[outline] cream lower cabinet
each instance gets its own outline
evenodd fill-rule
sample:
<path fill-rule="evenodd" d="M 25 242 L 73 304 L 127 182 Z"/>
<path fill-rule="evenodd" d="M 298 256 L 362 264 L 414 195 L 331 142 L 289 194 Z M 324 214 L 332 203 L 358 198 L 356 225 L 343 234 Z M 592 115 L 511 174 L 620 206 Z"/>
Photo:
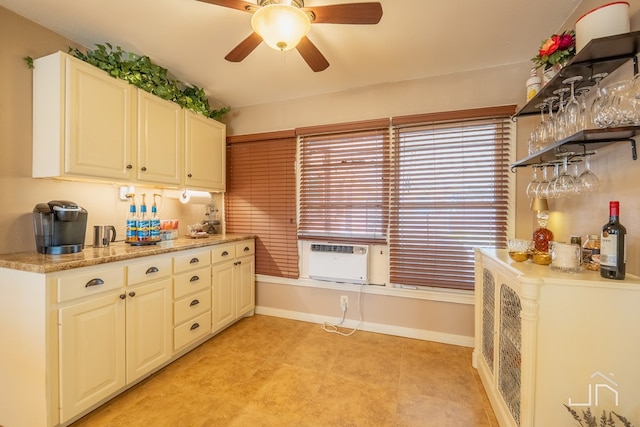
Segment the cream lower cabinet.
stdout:
<path fill-rule="evenodd" d="M 640 351 L 640 309 L 640 278 L 632 276 L 623 281 L 601 279 L 598 272 L 563 273 L 529 262 L 518 263 L 509 259 L 506 250 L 476 249 L 476 276 L 475 345 L 473 360 L 500 425 L 529 427 L 573 425 L 573 419 L 563 404 L 571 406 L 579 413 L 589 407 L 598 418 L 604 410 L 619 413 L 636 425 L 640 424 L 640 371 L 637 367 Z"/>
<path fill-rule="evenodd" d="M 255 307 L 255 240 L 245 240 L 243 241 L 216 246 L 212 251 L 212 332 L 218 332 L 241 317 L 252 313 Z"/>
<path fill-rule="evenodd" d="M 179 351 L 185 348 L 211 333 L 211 258 L 209 249 L 193 249 L 174 257 L 174 281 L 173 294 L 174 315 L 173 322 L 174 350 Z"/>
<path fill-rule="evenodd" d="M 60 399 L 60 420 L 62 424 L 168 361 L 172 355 L 171 322 L 171 257 L 160 257 L 149 257 L 142 261 L 119 267 L 79 269 L 70 276 L 64 275 L 56 279 L 59 298 Z"/>

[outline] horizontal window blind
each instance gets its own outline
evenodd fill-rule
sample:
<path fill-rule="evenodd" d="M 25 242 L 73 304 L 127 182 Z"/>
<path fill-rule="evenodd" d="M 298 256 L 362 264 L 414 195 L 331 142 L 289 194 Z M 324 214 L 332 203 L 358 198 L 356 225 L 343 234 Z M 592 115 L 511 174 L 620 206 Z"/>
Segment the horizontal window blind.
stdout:
<path fill-rule="evenodd" d="M 430 286 L 463 289 L 474 289 L 474 247 L 483 246 L 505 247 L 506 243 L 509 199 L 510 125 L 509 115 L 495 117 L 438 121 L 416 124 L 403 117 L 403 124 L 396 126 L 394 142 L 395 166 L 390 211 L 390 281 L 397 285 Z"/>
<path fill-rule="evenodd" d="M 310 134 L 311 129 L 297 130 L 300 137 L 300 195 L 298 238 L 303 239 L 317 239 L 337 241 L 352 241 L 366 243 L 386 243 L 386 234 L 388 223 L 388 197 L 390 164 L 389 155 L 389 123 L 387 119 L 366 124 L 371 128 L 360 123 L 354 124 L 352 129 L 345 129 L 344 125 L 338 128 L 312 129 L 323 133 Z"/>
<path fill-rule="evenodd" d="M 229 137 L 227 149 L 227 190 L 225 194 L 225 224 L 228 233 L 256 234 L 256 273 L 289 278 L 298 278 L 298 254 L 296 230 L 296 176 L 295 172 L 296 142 L 295 133 L 288 132 L 236 137 Z"/>

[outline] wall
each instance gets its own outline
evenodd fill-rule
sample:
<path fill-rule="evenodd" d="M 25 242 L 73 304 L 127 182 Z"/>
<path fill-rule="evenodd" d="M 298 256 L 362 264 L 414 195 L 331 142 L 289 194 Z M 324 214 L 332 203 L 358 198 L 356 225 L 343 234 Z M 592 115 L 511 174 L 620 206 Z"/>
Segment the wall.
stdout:
<path fill-rule="evenodd" d="M 31 178 L 32 136 L 32 73 L 23 59 L 26 55 L 36 58 L 61 50 L 66 52 L 69 47 L 80 47 L 76 43 L 23 18 L 0 6 L 0 90 L 2 94 L 0 99 L 0 191 L 3 201 L 0 211 L 0 253 L 5 253 L 36 250 L 31 213 L 37 203 L 58 199 L 72 200 L 88 210 L 86 244 L 92 244 L 91 230 L 94 224 L 115 224 L 118 236 L 124 238 L 124 224 L 129 204 L 118 200 L 118 186 L 102 184 L 77 183 Z M 160 214 L 162 218 L 180 218 L 180 234 L 186 233 L 186 225 L 202 220 L 204 216 L 204 206 L 182 206 L 178 200 L 166 199 Z M 151 194 L 158 190 L 137 188 L 137 192 Z"/>

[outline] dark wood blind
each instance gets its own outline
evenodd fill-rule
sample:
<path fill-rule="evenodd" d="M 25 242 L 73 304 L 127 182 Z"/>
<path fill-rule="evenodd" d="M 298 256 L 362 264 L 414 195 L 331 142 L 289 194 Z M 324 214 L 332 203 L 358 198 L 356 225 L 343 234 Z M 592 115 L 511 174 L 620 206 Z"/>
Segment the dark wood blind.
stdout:
<path fill-rule="evenodd" d="M 388 217 L 389 161 L 389 119 L 381 120 L 314 128 L 296 129 L 300 139 L 300 198 L 298 238 L 303 239 L 320 239 L 324 240 L 377 243 L 386 244 Z"/>
<path fill-rule="evenodd" d="M 296 139 L 294 131 L 252 135 L 246 135 L 228 138 L 227 153 L 227 190 L 225 194 L 225 214 L 226 232 L 233 233 L 256 234 L 256 273 L 289 278 L 298 278 L 298 253 L 296 231 L 296 175 L 295 170 L 296 148 Z"/>
<path fill-rule="evenodd" d="M 471 110 L 435 116 L 436 121 L 427 121 L 429 116 L 417 116 L 394 119 L 395 136 L 394 141 L 395 166 L 390 211 L 390 281 L 394 284 L 403 285 L 474 289 L 474 247 L 481 246 L 505 247 L 507 236 L 507 222 L 509 202 L 510 116 L 515 110 L 513 106 L 500 109 Z"/>

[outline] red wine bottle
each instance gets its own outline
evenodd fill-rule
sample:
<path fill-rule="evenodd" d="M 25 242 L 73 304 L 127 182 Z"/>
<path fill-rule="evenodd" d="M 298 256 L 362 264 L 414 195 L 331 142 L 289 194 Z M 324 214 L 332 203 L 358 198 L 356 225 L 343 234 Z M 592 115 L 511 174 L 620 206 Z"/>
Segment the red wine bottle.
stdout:
<path fill-rule="evenodd" d="M 601 264 L 601 276 L 605 278 L 621 280 L 625 278 L 626 254 L 626 229 L 619 221 L 619 201 L 610 201 L 610 214 L 609 222 L 602 227 L 600 258 Z"/>

